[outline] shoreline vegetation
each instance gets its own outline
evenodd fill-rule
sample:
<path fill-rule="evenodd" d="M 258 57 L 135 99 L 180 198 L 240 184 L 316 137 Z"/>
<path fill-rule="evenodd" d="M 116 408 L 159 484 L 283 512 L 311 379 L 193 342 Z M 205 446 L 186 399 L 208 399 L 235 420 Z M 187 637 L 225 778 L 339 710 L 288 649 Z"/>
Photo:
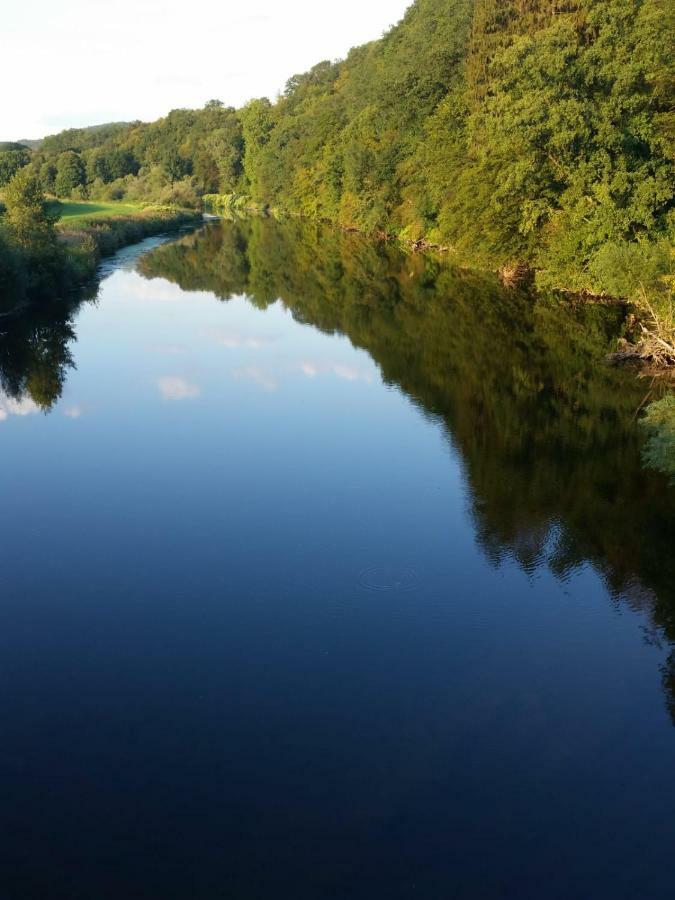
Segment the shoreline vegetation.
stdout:
<path fill-rule="evenodd" d="M 119 214 L 111 204 L 105 213 L 94 212 L 91 216 L 84 212 L 75 217 L 63 217 L 57 224 L 57 235 L 60 243 L 80 258 L 80 268 L 85 279 L 93 275 L 100 259 L 111 255 L 123 247 L 136 243 L 146 238 L 167 232 L 174 232 L 189 224 L 198 224 L 203 218 L 200 212 L 166 206 L 150 206 Z"/>
<path fill-rule="evenodd" d="M 3 301 L 0 315 L 7 316 L 36 302 L 55 299 L 84 286 L 94 278 L 100 261 L 120 249 L 154 235 L 177 231 L 186 225 L 199 223 L 203 217 L 198 211 L 158 205 L 135 206 L 111 203 L 103 205 L 84 202 L 71 204 L 45 198 L 39 181 L 26 169 L 16 174 L 6 188 L 0 222 L 0 291 Z"/>
<path fill-rule="evenodd" d="M 255 98 L 238 110 L 213 99 L 201 109 L 176 109 L 154 123 L 123 122 L 65 131 L 45 138 L 36 146 L 0 145 L 0 190 L 8 191 L 16 174 L 29 170 L 45 193 L 78 202 L 88 200 L 202 209 L 210 204 L 310 218 L 379 237 L 395 238 L 414 249 L 447 248 L 462 267 L 501 272 L 503 283 L 567 292 L 578 297 L 621 298 L 632 304 L 637 323 L 628 345 L 617 348 L 618 358 L 664 368 L 675 365 L 675 63 L 669 38 L 675 31 L 675 4 L 663 0 L 416 0 L 399 23 L 377 40 L 351 50 L 344 60 L 318 62 L 311 70 L 292 76 L 277 99 Z"/>
<path fill-rule="evenodd" d="M 650 298 L 641 282 L 632 297 L 561 287 L 553 289 L 573 301 L 618 304 L 628 307 L 633 323 L 630 337 L 620 339 L 615 352 L 610 355 L 609 361 L 615 364 L 628 364 L 638 366 L 645 374 L 672 377 L 675 373 L 675 276 L 662 278 L 664 286 L 658 299 Z M 399 234 L 381 231 L 369 234 L 362 229 L 326 219 L 318 219 L 322 222 L 346 232 L 358 233 L 377 240 L 394 241 L 410 252 L 428 252 L 451 255 L 453 265 L 475 271 L 489 271 L 497 275 L 504 286 L 511 288 L 537 288 L 536 271 L 525 263 L 516 263 L 498 268 L 465 264 L 454 247 L 431 242 L 423 238 L 411 239 Z M 276 218 L 313 218 L 300 213 L 290 213 L 283 209 L 254 202 L 249 196 L 233 194 L 224 195 L 212 194 L 201 197 L 205 213 L 225 218 L 252 215 L 270 215 Z"/>
<path fill-rule="evenodd" d="M 189 291 L 205 291 L 222 301 L 245 295 L 254 307 L 264 309 L 277 302 L 297 312 L 298 320 L 332 334 L 341 333 L 374 357 L 388 383 L 400 383 L 405 391 L 420 400 L 420 390 L 407 383 L 411 364 L 429 364 L 427 409 L 447 408 L 449 425 L 455 429 L 479 412 L 482 426 L 488 418 L 496 431 L 488 446 L 502 446 L 496 456 L 520 461 L 529 478 L 537 480 L 534 469 L 552 453 L 562 467 L 578 453 L 559 436 L 553 437 L 566 421 L 572 441 L 582 441 L 587 451 L 598 446 L 590 434 L 605 429 L 605 440 L 615 443 L 618 453 L 612 464 L 623 466 L 619 421 L 639 446 L 645 446 L 645 463 L 675 479 L 675 403 L 658 403 L 671 392 L 664 377 L 647 384 L 630 372 L 604 362 L 632 322 L 624 304 L 577 302 L 558 293 L 505 288 L 494 275 L 444 264 L 444 257 L 433 253 L 410 253 L 396 241 L 385 242 L 308 219 L 245 215 L 223 218 L 141 256 L 136 269 L 144 277 L 166 279 Z M 524 434 L 504 423 L 531 421 L 544 410 L 549 422 L 533 430 L 542 435 L 541 447 L 506 451 L 501 442 Z M 389 355 L 405 338 L 408 344 L 396 362 Z M 602 386 L 605 402 L 598 404 L 591 385 Z M 512 403 L 524 403 L 518 411 L 506 412 Z M 559 475 L 539 483 L 561 484 Z M 594 483 L 599 476 L 585 471 Z M 643 420 L 639 414 L 650 403 Z M 467 434 L 476 437 L 473 424 Z"/>

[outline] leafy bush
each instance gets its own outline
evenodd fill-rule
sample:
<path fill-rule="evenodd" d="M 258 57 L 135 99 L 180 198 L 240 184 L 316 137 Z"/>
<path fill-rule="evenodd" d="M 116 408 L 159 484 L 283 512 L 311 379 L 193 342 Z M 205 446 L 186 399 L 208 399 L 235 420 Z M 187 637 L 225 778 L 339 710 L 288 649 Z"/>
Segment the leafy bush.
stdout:
<path fill-rule="evenodd" d="M 609 242 L 599 249 L 590 263 L 589 270 L 596 286 L 601 287 L 613 296 L 636 300 L 644 293 L 655 296 L 666 293 L 675 270 L 673 264 L 675 260 L 669 243 L 665 240 L 658 242 L 641 241 L 637 242 Z"/>
<path fill-rule="evenodd" d="M 672 393 L 653 403 L 648 407 L 643 421 L 644 427 L 649 431 L 649 436 L 643 452 L 643 459 L 648 466 L 664 472 L 675 485 L 675 397 Z"/>

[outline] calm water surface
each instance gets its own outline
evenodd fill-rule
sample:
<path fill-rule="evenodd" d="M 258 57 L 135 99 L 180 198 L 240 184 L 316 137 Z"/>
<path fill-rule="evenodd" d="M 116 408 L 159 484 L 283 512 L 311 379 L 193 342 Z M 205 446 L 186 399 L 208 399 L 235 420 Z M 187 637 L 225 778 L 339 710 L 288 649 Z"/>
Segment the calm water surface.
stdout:
<path fill-rule="evenodd" d="M 2 502 L 0 637 L 0 886 L 1 899 L 64 898 L 71 900 L 250 900 L 548 898 L 671 898 L 675 887 L 675 490 L 641 463 L 642 434 L 635 415 L 650 385 L 601 362 L 622 324 L 622 311 L 503 293 L 493 282 L 325 228 L 259 221 L 217 225 L 142 255 L 129 251 L 104 275 L 96 301 L 0 323 L 0 495 Z"/>

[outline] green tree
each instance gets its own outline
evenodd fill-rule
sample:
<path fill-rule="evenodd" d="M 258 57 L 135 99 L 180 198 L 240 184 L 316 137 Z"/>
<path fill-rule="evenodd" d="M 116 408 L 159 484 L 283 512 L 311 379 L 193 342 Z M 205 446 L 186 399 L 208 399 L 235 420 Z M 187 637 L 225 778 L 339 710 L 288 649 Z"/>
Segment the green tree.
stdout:
<path fill-rule="evenodd" d="M 162 151 L 160 159 L 163 170 L 167 178 L 172 185 L 176 182 L 179 181 L 191 173 L 192 167 L 190 160 L 186 159 L 175 146 L 170 146 Z"/>
<path fill-rule="evenodd" d="M 49 211 L 38 176 L 32 171 L 32 167 L 25 167 L 18 172 L 7 186 L 4 193 L 6 210 L 4 218 L 3 229 L 10 245 L 14 250 L 14 276 L 10 275 L 10 279 L 21 292 L 40 294 L 67 279 L 63 253 L 57 239 L 55 228 L 56 216 Z M 0 271 L 0 281 L 7 279 Z M 0 253 L 0 267 L 4 264 Z"/>
<path fill-rule="evenodd" d="M 30 160 L 30 152 L 25 149 L 11 149 L 0 153 L 0 186 L 6 185 L 20 169 L 29 164 Z"/>
<path fill-rule="evenodd" d="M 540 286 L 634 297 L 648 291 L 651 303 L 658 301 L 673 266 L 665 264 L 675 237 L 675 58 L 669 38 L 675 31 L 675 4 L 670 0 L 415 0 L 399 23 L 380 39 L 352 50 L 342 62 L 324 61 L 290 79 L 278 100 L 254 99 L 238 112 L 213 99 L 200 110 L 177 109 L 152 124 L 124 123 L 68 131 L 44 140 L 38 160 L 59 161 L 59 192 L 67 196 L 83 184 L 77 153 L 86 163 L 91 189 L 111 196 L 199 203 L 203 193 L 245 194 L 243 201 L 378 233 L 452 246 L 467 264 L 493 269 L 522 263 L 536 271 Z"/>
<path fill-rule="evenodd" d="M 5 189 L 5 216 L 6 226 L 13 240 L 19 245 L 38 255 L 45 255 L 55 249 L 56 243 L 55 225 L 56 217 L 49 211 L 39 178 L 28 169 L 22 169 L 14 177 Z"/>
<path fill-rule="evenodd" d="M 56 190 L 56 185 L 57 167 L 53 160 L 49 159 L 42 163 L 39 170 L 39 176 L 41 185 L 44 192 L 47 193 L 54 194 Z"/>
<path fill-rule="evenodd" d="M 648 407 L 642 423 L 647 430 L 649 437 L 643 452 L 644 460 L 650 467 L 661 471 L 668 476 L 671 482 L 675 485 L 675 397 L 671 394 L 653 403 Z"/>
<path fill-rule="evenodd" d="M 58 196 L 63 197 L 69 197 L 75 189 L 86 184 L 86 171 L 85 166 L 79 154 L 71 150 L 69 150 L 59 155 L 57 163 L 57 171 L 55 181 L 55 189 Z"/>
<path fill-rule="evenodd" d="M 243 166 L 244 174 L 249 188 L 255 196 L 263 196 L 269 180 L 265 178 L 265 154 L 274 126 L 272 106 L 267 98 L 251 100 L 240 112 L 245 148 L 245 154 Z"/>

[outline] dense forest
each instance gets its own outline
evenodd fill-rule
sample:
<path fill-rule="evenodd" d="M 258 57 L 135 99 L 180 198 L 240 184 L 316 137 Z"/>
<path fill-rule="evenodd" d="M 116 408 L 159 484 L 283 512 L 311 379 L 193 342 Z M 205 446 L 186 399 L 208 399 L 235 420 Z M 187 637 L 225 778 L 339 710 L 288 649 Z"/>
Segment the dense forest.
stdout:
<path fill-rule="evenodd" d="M 675 320 L 673 311 L 675 210 L 675 53 L 675 5 L 669 0 L 416 0 L 401 22 L 379 40 L 352 50 L 343 62 L 321 62 L 308 72 L 292 77 L 277 100 L 255 99 L 239 111 L 212 100 L 201 110 L 176 110 L 154 124 L 122 123 L 69 131 L 44 139 L 37 151 L 11 144 L 0 153 L 0 186 L 25 165 L 32 169 L 45 192 L 63 197 L 144 200 L 188 206 L 240 204 L 329 220 L 346 227 L 449 247 L 464 264 L 504 271 L 506 276 L 535 271 L 539 285 L 640 300 L 644 315 L 672 343 Z"/>

